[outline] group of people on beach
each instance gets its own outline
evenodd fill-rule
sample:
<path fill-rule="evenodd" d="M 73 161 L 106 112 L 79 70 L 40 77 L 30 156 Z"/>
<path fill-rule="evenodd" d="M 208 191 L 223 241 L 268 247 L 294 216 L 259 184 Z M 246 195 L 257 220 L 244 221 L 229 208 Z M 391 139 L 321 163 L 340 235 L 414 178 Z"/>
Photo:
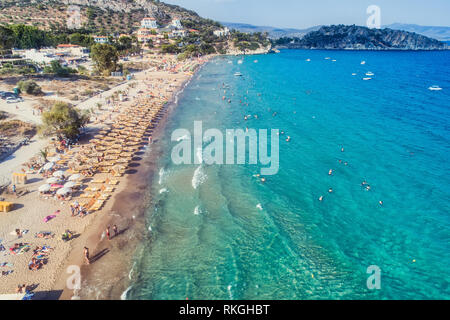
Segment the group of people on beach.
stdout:
<path fill-rule="evenodd" d="M 86 264 L 89 265 L 91 264 L 91 260 L 90 255 L 89 248 L 85 246 L 83 251 L 84 259 Z M 111 231 L 110 233 L 111 226 L 107 226 L 106 230 L 105 228 L 105 233 L 108 240 L 110 240 L 113 238 L 111 235 Z M 113 233 L 114 231 L 114 238 L 118 236 L 119 234 L 118 228 L 116 224 L 115 223 L 112 227 Z"/>

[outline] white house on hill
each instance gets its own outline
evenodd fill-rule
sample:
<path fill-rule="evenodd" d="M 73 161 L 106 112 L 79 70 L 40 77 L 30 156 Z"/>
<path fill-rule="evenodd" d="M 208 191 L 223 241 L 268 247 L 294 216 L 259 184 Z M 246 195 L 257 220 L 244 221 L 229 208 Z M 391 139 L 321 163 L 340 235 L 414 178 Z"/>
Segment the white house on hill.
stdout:
<path fill-rule="evenodd" d="M 141 27 L 143 28 L 154 29 L 158 28 L 158 26 L 155 18 L 147 17 L 141 21 Z"/>
<path fill-rule="evenodd" d="M 183 27 L 180 20 L 178 19 L 173 19 L 170 25 L 172 28 L 179 29 L 183 29 Z"/>
<path fill-rule="evenodd" d="M 229 35 L 230 32 L 228 28 L 226 26 L 225 28 L 218 30 L 216 30 L 212 33 L 218 37 L 223 37 Z"/>

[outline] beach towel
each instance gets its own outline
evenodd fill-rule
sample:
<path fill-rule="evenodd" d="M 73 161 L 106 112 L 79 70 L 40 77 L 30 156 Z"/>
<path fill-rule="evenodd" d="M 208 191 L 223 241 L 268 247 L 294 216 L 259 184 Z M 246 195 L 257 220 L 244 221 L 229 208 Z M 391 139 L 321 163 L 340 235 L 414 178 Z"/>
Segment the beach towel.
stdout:
<path fill-rule="evenodd" d="M 46 216 L 43 221 L 46 222 L 47 222 L 56 217 L 56 215 L 48 215 L 50 216 Z"/>
<path fill-rule="evenodd" d="M 0 267 L 13 267 L 13 263 L 5 262 L 1 263 L 0 262 Z"/>
<path fill-rule="evenodd" d="M 43 221 L 46 222 L 47 222 L 56 217 L 56 215 L 60 213 L 60 210 L 58 210 L 52 215 L 46 216 Z"/>
<path fill-rule="evenodd" d="M 40 232 L 39 232 L 35 234 L 35 238 L 40 238 L 47 239 L 55 237 L 53 236 L 55 235 L 51 232 L 47 231 L 42 231 Z M 38 234 L 42 234 L 44 236 L 38 236 Z"/>
<path fill-rule="evenodd" d="M 11 253 L 14 254 L 22 254 L 30 250 L 30 245 L 28 244 L 21 244 L 23 245 L 18 248 L 11 247 L 10 250 Z"/>

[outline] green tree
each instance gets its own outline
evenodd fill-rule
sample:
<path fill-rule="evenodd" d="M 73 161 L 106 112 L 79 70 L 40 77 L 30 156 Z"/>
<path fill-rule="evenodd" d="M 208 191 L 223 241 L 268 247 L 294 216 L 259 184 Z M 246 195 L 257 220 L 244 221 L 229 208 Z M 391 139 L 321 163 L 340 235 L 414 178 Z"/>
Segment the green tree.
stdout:
<path fill-rule="evenodd" d="M 43 93 L 41 88 L 36 82 L 31 80 L 26 80 L 28 81 L 20 81 L 17 83 L 17 87 L 19 88 L 21 92 L 24 92 L 28 94 L 35 95 L 42 95 Z"/>
<path fill-rule="evenodd" d="M 16 39 L 15 38 L 14 32 L 9 28 L 8 27 L 0 26 L 0 49 L 5 50 L 3 49 L 8 49 L 12 48 L 14 44 Z"/>
<path fill-rule="evenodd" d="M 118 58 L 118 54 L 117 49 L 113 46 L 109 44 L 96 44 L 91 47 L 91 57 L 95 64 L 97 71 L 102 74 L 107 75 L 116 70 L 117 66 Z"/>
<path fill-rule="evenodd" d="M 51 61 L 50 66 L 46 66 L 44 69 L 44 73 L 53 73 L 59 76 L 64 77 L 65 77 L 72 73 L 76 73 L 77 71 L 73 69 L 66 67 L 61 66 L 60 62 L 56 60 L 52 60 L 54 61 Z"/>
<path fill-rule="evenodd" d="M 167 45 L 162 45 L 161 49 L 162 53 L 169 53 L 174 54 L 179 52 L 179 48 L 174 44 L 165 44 Z"/>
<path fill-rule="evenodd" d="M 89 121 L 89 116 L 85 113 L 80 113 L 79 111 L 68 104 L 63 102 L 56 102 L 50 110 L 42 114 L 42 120 L 43 124 L 40 128 L 40 133 L 46 136 L 55 135 L 59 137 L 74 138 L 79 135 L 80 131 Z"/>

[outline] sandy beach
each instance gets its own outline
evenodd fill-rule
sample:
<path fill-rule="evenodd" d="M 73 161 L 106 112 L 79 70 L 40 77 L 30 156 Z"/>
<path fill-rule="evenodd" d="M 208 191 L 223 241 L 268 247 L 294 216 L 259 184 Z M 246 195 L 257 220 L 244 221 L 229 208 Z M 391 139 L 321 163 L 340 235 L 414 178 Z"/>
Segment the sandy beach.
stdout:
<path fill-rule="evenodd" d="M 97 172 L 91 177 L 81 176 L 78 182 L 82 189 L 67 200 L 56 199 L 53 195 L 41 194 L 37 189 L 46 182 L 42 174 L 28 169 L 22 165 L 33 157 L 43 148 L 49 145 L 49 139 L 43 139 L 36 136 L 29 145 L 22 147 L 0 164 L 1 179 L 8 179 L 13 172 L 27 172 L 27 185 L 17 185 L 17 196 L 7 193 L 0 196 L 5 201 L 14 203 L 14 211 L 0 213 L 0 267 L 1 274 L 0 294 L 12 294 L 19 285 L 24 284 L 29 287 L 33 299 L 71 299 L 75 293 L 66 286 L 67 278 L 71 275 L 66 272 L 69 266 L 81 266 L 82 286 L 76 293 L 83 299 L 119 299 L 126 287 L 131 260 L 138 242 L 145 236 L 145 222 L 142 216 L 149 199 L 142 198 L 153 174 L 153 168 L 158 152 L 148 146 L 148 135 L 157 140 L 159 123 L 164 122 L 167 113 L 172 107 L 169 102 L 191 77 L 195 69 L 208 59 L 188 60 L 179 64 L 172 55 L 156 57 L 165 68 L 154 68 L 135 74 L 134 79 L 121 84 L 78 105 L 78 109 L 87 109 L 101 102 L 103 106 L 91 119 L 83 139 L 69 151 L 60 155 L 64 159 L 59 166 L 67 177 L 71 171 L 68 164 L 77 154 L 94 145 L 93 136 L 99 134 L 108 124 L 132 118 L 131 112 L 139 113 L 138 107 L 149 106 L 158 106 L 151 118 L 151 123 L 142 124 L 142 137 L 125 164 L 123 176 L 112 176 L 111 172 Z M 70 204 L 86 202 L 81 196 L 87 187 L 95 190 L 95 180 L 116 182 L 110 185 L 102 184 L 113 189 L 99 210 L 89 210 L 86 216 L 71 216 Z M 109 240 L 105 237 L 105 227 L 117 225 L 118 235 Z M 126 98 L 116 104 L 106 102 L 117 91 L 124 92 Z M 84 245 L 90 249 L 91 265 L 84 265 L 83 249 Z M 31 271 L 28 264 L 37 256 L 42 262 L 38 270 Z M 69 241 L 63 241 L 61 235 L 68 229 L 75 236 Z M 16 229 L 20 230 L 21 235 L 17 236 Z M 146 119 L 151 116 L 143 114 Z"/>

